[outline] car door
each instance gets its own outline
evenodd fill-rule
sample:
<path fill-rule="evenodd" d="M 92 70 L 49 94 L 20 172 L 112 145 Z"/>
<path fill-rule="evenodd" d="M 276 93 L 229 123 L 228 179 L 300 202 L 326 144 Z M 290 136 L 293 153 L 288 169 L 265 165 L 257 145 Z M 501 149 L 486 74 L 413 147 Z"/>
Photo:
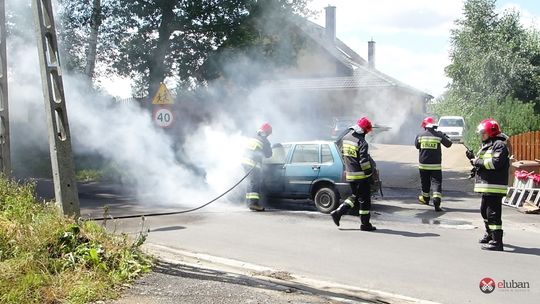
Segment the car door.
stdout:
<path fill-rule="evenodd" d="M 342 175 L 343 169 L 341 164 L 343 163 L 338 160 L 335 160 L 333 155 L 332 150 L 329 144 L 324 143 L 320 145 L 321 160 L 319 173 L 318 178 L 330 179 L 336 182 L 340 181 Z M 330 144 L 335 145 L 334 142 Z"/>
<path fill-rule="evenodd" d="M 284 193 L 286 180 L 285 177 L 285 165 L 287 161 L 292 144 L 276 144 L 272 146 L 272 157 L 264 160 L 263 163 L 263 190 L 267 195 L 272 196 L 280 196 Z"/>
<path fill-rule="evenodd" d="M 305 196 L 309 195 L 311 184 L 319 176 L 320 166 L 320 144 L 296 144 L 293 151 L 289 163 L 285 165 L 285 174 L 287 182 L 285 186 L 285 191 L 289 194 L 295 196 Z"/>

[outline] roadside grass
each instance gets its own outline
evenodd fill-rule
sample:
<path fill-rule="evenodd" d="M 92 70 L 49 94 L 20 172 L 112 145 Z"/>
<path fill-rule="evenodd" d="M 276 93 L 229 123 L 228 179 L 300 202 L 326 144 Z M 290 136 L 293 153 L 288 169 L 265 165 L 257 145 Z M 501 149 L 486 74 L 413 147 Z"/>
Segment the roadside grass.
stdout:
<path fill-rule="evenodd" d="M 76 180 L 79 182 L 89 182 L 100 181 L 102 178 L 103 174 L 101 170 L 91 169 L 84 169 L 76 172 Z"/>
<path fill-rule="evenodd" d="M 142 232 L 134 242 L 125 235 L 111 234 L 98 224 L 88 221 L 78 221 L 61 215 L 54 203 L 39 203 L 34 199 L 34 184 L 20 184 L 0 177 L 0 303 L 84 303 L 118 297 L 121 285 L 131 281 L 143 273 L 150 271 L 152 260 L 140 251 L 140 245 L 144 242 L 146 235 Z"/>

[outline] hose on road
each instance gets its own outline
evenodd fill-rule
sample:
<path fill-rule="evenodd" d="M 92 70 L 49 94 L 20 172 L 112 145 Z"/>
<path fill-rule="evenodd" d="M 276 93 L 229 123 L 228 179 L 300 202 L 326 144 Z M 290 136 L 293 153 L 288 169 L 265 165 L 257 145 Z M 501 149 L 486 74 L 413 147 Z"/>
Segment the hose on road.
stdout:
<path fill-rule="evenodd" d="M 197 207 L 190 209 L 180 211 L 176 211 L 159 213 L 135 214 L 134 215 L 116 216 L 117 217 L 110 216 L 91 218 L 86 218 L 83 220 L 100 221 L 111 219 L 127 219 L 131 218 L 144 217 L 161 216 L 179 214 L 192 212 L 203 208 L 215 202 L 234 189 L 243 181 L 250 175 L 254 168 L 253 167 L 235 184 L 223 193 L 211 200 Z"/>

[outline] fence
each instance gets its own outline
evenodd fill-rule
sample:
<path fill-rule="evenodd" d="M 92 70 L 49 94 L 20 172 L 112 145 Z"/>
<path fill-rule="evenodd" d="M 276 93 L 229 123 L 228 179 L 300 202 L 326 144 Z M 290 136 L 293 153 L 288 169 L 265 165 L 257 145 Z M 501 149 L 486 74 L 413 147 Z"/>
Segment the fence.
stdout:
<path fill-rule="evenodd" d="M 510 142 L 513 154 L 515 159 L 520 160 L 531 160 L 540 159 L 540 131 L 534 131 L 515 135 L 510 137 Z"/>

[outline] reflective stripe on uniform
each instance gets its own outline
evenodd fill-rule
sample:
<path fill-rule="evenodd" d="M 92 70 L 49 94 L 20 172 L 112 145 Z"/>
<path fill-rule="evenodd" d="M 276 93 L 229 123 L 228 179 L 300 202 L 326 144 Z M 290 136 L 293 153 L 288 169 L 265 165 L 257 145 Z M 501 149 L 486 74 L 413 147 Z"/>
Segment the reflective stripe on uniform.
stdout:
<path fill-rule="evenodd" d="M 342 202 L 350 206 L 351 208 L 354 207 L 354 202 L 349 198 L 348 198 Z"/>
<path fill-rule="evenodd" d="M 342 144 L 342 151 L 344 156 L 355 157 L 357 157 L 357 153 L 359 149 L 359 148 L 356 143 L 352 142 L 353 141 L 344 140 Z"/>
<path fill-rule="evenodd" d="M 493 159 L 491 158 L 484 158 L 483 163 L 484 167 L 487 169 L 489 169 L 494 170 L 495 168 L 493 163 Z"/>
<path fill-rule="evenodd" d="M 421 192 L 421 195 L 425 197 L 429 197 L 430 195 L 430 194 L 425 192 Z"/>
<path fill-rule="evenodd" d="M 248 166 L 253 167 L 261 168 L 261 165 L 259 164 L 255 161 L 251 159 L 247 158 L 243 158 L 242 160 L 242 164 L 244 164 Z"/>
<path fill-rule="evenodd" d="M 419 169 L 426 170 L 442 170 L 442 168 L 441 164 L 419 164 Z"/>
<path fill-rule="evenodd" d="M 506 194 L 507 192 L 507 185 L 488 184 L 482 183 L 476 183 L 474 186 L 474 192 L 485 193 Z"/>
<path fill-rule="evenodd" d="M 255 192 L 248 192 L 250 193 L 246 193 L 246 199 L 260 199 L 259 193 Z"/>
<path fill-rule="evenodd" d="M 370 214 L 370 211 L 368 210 L 360 210 L 359 213 L 361 215 L 365 215 Z"/>
<path fill-rule="evenodd" d="M 361 165 L 361 169 L 363 170 L 367 170 L 371 168 L 371 163 L 369 161 L 359 164 Z"/>
<path fill-rule="evenodd" d="M 247 145 L 248 149 L 252 150 L 256 150 L 257 148 L 262 149 L 263 147 L 263 143 L 259 140 L 254 138 L 250 138 Z"/>
<path fill-rule="evenodd" d="M 502 230 L 502 225 L 488 225 L 489 229 L 493 231 L 496 230 Z"/>
<path fill-rule="evenodd" d="M 441 138 L 436 136 L 420 136 L 419 139 L 419 141 L 434 142 L 441 142 Z"/>
<path fill-rule="evenodd" d="M 436 198 L 442 198 L 442 193 L 438 192 L 433 192 L 433 197 Z"/>
<path fill-rule="evenodd" d="M 346 180 L 349 181 L 360 180 L 365 179 L 371 176 L 371 174 L 367 175 L 363 172 L 346 172 Z"/>

